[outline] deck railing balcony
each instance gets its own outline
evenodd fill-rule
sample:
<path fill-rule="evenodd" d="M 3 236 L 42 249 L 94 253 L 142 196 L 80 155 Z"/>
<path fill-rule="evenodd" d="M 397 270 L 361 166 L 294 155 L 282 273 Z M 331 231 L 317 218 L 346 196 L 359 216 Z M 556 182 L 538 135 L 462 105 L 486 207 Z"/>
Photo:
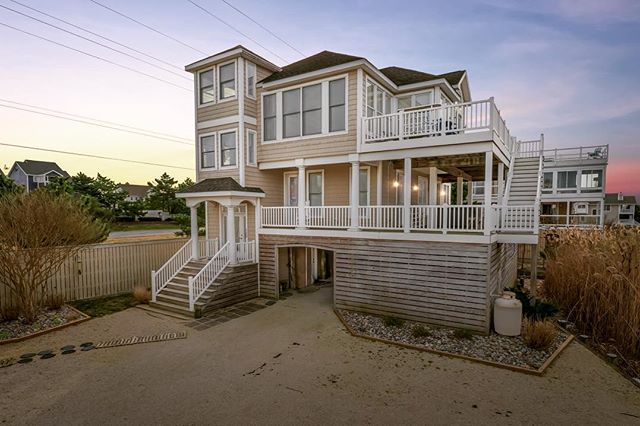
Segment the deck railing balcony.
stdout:
<path fill-rule="evenodd" d="M 594 146 L 584 146 L 573 148 L 566 148 L 543 150 L 542 152 L 543 158 L 545 162 L 582 162 L 592 160 L 608 161 L 608 145 L 596 145 Z"/>
<path fill-rule="evenodd" d="M 379 205 L 374 206 L 357 206 L 355 216 L 352 206 L 306 206 L 301 209 L 297 206 L 289 207 L 261 207 L 261 227 L 266 228 L 296 228 L 390 232 L 401 231 L 408 232 L 455 233 L 468 233 L 485 234 L 495 232 L 536 233 L 538 228 L 538 209 L 537 205 L 525 206 L 501 206 L 493 205 L 487 208 L 483 205 Z M 302 221 L 298 216 L 303 212 Z M 488 214 L 490 220 L 485 220 Z"/>
<path fill-rule="evenodd" d="M 435 107 L 413 108 L 399 111 L 395 113 L 363 118 L 363 131 L 362 140 L 364 144 L 406 140 L 424 137 L 454 135 L 487 131 L 491 132 L 497 141 L 505 146 L 508 152 L 512 151 L 514 141 L 493 99 L 483 100 Z"/>

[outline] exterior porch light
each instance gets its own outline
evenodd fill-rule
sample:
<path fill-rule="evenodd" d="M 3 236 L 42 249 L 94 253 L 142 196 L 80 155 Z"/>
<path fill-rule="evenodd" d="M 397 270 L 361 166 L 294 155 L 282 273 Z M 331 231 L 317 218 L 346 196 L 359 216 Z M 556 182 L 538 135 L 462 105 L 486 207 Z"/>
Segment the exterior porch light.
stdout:
<path fill-rule="evenodd" d="M 393 183 L 393 187 L 397 188 L 398 187 L 400 186 L 399 182 L 396 180 L 394 180 Z"/>
<path fill-rule="evenodd" d="M 414 190 L 412 191 L 417 191 L 419 190 L 419 186 L 417 185 L 413 185 L 412 189 Z"/>

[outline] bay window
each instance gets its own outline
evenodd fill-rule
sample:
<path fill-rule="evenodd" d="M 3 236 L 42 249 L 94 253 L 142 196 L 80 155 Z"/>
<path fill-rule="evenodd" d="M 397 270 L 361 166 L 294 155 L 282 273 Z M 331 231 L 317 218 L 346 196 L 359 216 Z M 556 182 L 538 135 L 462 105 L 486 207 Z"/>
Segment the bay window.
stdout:
<path fill-rule="evenodd" d="M 329 82 L 329 132 L 337 131 L 341 131 L 345 130 L 345 118 L 346 114 L 345 105 L 346 100 L 345 83 L 345 78 L 334 80 Z"/>
<path fill-rule="evenodd" d="M 302 130 L 302 134 L 305 135 L 319 134 L 322 130 L 322 93 L 320 84 L 314 84 L 316 85 L 307 86 L 302 89 L 302 104 L 303 108 Z"/>
<path fill-rule="evenodd" d="M 216 168 L 215 142 L 215 135 L 200 136 L 200 142 L 201 158 L 200 163 L 202 169 L 209 168 Z"/>
<path fill-rule="evenodd" d="M 236 134 L 234 130 L 233 132 L 221 133 L 220 136 L 220 163 L 221 167 L 229 167 L 236 166 L 237 162 L 236 160 L 237 156 L 236 143 Z"/>
<path fill-rule="evenodd" d="M 199 104 L 201 105 L 215 101 L 214 90 L 214 75 L 213 70 L 204 71 L 198 74 L 199 95 Z"/>
<path fill-rule="evenodd" d="M 300 136 L 300 89 L 294 89 L 283 92 L 282 96 L 283 108 L 283 136 L 284 138 Z"/>
<path fill-rule="evenodd" d="M 263 138 L 266 141 L 275 140 L 277 136 L 276 129 L 277 125 L 276 112 L 276 94 L 273 94 L 264 96 L 263 101 L 263 111 L 264 121 Z"/>
<path fill-rule="evenodd" d="M 235 62 L 219 66 L 219 100 L 235 97 L 236 95 L 236 81 Z"/>

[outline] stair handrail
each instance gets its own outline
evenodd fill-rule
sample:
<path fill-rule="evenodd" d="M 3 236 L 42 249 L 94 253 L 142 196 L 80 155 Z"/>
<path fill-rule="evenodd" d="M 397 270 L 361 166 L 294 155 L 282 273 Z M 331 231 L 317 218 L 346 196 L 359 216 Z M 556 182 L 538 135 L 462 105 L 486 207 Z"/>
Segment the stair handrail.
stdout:
<path fill-rule="evenodd" d="M 538 174 L 537 186 L 535 202 L 534 209 L 534 217 L 535 223 L 534 232 L 537 233 L 539 228 L 540 214 L 541 195 L 544 177 L 543 175 L 544 166 L 543 168 L 544 160 L 543 154 L 544 148 L 544 135 L 541 135 Z"/>
<path fill-rule="evenodd" d="M 196 301 L 200 298 L 230 262 L 230 257 L 229 252 L 231 244 L 227 241 L 220 249 L 195 276 L 189 278 L 188 282 L 189 298 L 189 310 L 194 311 Z"/>
<path fill-rule="evenodd" d="M 152 301 L 156 303 L 156 296 L 168 283 L 172 279 L 176 276 L 179 271 L 191 260 L 192 254 L 192 243 L 190 239 L 164 264 L 157 270 L 151 272 L 152 294 Z"/>

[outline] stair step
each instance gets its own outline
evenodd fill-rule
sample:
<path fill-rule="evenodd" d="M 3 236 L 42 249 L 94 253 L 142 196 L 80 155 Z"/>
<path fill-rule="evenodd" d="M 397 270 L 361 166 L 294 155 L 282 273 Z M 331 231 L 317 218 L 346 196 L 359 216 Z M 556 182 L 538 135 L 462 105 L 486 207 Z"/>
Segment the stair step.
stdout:
<path fill-rule="evenodd" d="M 168 303 L 160 301 L 154 302 L 149 302 L 149 306 L 175 313 L 184 315 L 192 318 L 194 317 L 194 313 L 188 310 L 188 306 L 185 308 Z"/>
<path fill-rule="evenodd" d="M 173 318 L 181 320 L 193 320 L 193 313 L 189 312 L 189 314 L 185 314 L 166 310 L 157 306 L 150 305 L 154 302 L 150 302 L 149 306 L 145 304 L 140 304 L 135 307 L 141 309 L 145 311 L 163 315 Z"/>
<path fill-rule="evenodd" d="M 183 298 L 184 297 L 176 297 L 162 292 L 156 295 L 156 301 L 169 304 L 176 307 L 182 307 L 188 310 L 189 302 L 188 296 Z"/>

